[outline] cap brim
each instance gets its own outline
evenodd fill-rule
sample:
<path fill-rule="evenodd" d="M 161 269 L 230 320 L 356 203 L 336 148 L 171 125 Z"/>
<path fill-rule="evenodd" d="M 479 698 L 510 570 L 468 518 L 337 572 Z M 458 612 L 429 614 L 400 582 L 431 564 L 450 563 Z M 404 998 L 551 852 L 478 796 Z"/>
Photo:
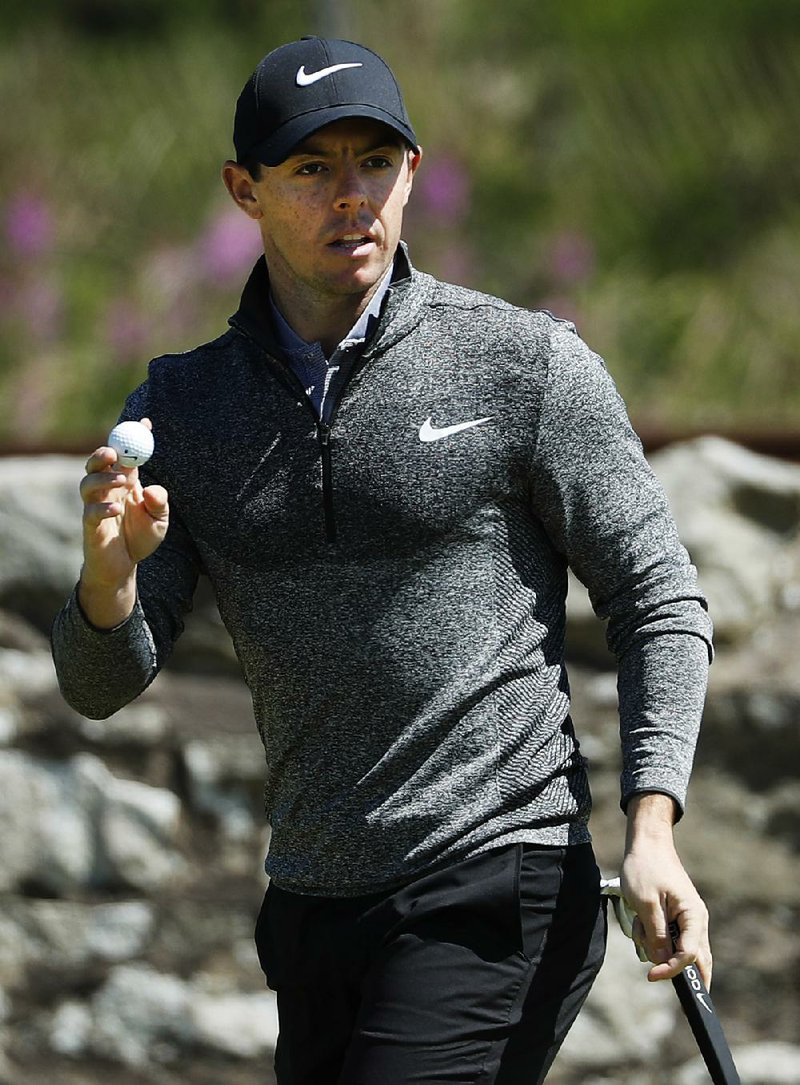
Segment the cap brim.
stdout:
<path fill-rule="evenodd" d="M 369 105 L 348 104 L 322 108 L 291 119 L 268 138 L 247 153 L 247 159 L 255 159 L 268 166 L 279 166 L 290 154 L 296 145 L 315 131 L 337 120 L 353 117 L 363 117 L 381 122 L 396 131 L 415 151 L 419 151 L 416 136 L 411 127 L 377 107 Z"/>

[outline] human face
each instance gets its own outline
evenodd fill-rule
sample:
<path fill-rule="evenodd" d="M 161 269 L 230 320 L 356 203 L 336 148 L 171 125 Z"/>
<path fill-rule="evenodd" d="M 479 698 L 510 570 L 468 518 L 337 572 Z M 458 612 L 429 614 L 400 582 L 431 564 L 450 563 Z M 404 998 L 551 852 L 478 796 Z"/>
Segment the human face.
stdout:
<path fill-rule="evenodd" d="M 420 156 L 410 151 L 393 129 L 368 118 L 349 118 L 326 125 L 296 146 L 291 155 L 277 167 L 262 167 L 262 177 L 252 185 L 259 212 L 258 218 L 271 279 L 278 296 L 324 300 L 369 294 L 381 280 L 392 261 L 399 241 L 404 211 Z"/>

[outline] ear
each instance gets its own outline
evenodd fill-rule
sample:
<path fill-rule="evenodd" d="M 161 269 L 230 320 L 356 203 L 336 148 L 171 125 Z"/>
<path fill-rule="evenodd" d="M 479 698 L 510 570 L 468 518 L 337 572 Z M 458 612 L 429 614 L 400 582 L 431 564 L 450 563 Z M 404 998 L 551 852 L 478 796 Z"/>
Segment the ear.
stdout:
<path fill-rule="evenodd" d="M 263 215 L 253 179 L 248 170 L 242 165 L 231 160 L 227 160 L 222 169 L 222 177 L 224 184 L 235 203 L 252 219 L 261 219 Z"/>
<path fill-rule="evenodd" d="M 410 196 L 413 184 L 414 175 L 421 161 L 423 152 L 420 146 L 417 152 L 409 152 L 407 157 L 408 173 L 406 180 L 406 187 L 403 205 L 405 206 Z"/>

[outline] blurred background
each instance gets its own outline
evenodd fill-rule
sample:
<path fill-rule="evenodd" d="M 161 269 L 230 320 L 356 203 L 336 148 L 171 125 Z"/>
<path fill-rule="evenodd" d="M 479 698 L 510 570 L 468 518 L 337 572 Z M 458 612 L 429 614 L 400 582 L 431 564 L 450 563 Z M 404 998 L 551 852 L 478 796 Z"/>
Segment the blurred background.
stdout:
<path fill-rule="evenodd" d="M 142 378 L 148 358 L 216 336 L 235 307 L 241 282 L 259 249 L 256 227 L 234 210 L 219 180 L 219 166 L 229 154 L 233 107 L 240 88 L 264 51 L 308 31 L 351 36 L 385 53 L 405 88 L 409 110 L 427 155 L 405 230 L 417 266 L 442 277 L 575 319 L 582 334 L 607 359 L 638 425 L 645 431 L 793 431 L 800 411 L 800 308 L 794 298 L 800 275 L 800 11 L 796 0 L 500 0 L 489 8 L 480 0 L 169 0 L 6 0 L 2 12 L 0 204 L 0 442 L 15 447 L 75 444 L 105 432 L 126 392 Z"/>
<path fill-rule="evenodd" d="M 800 4 L 780 0 L 279 0 L 4 0 L 0 16 L 0 863 L 0 1085 L 267 1085 L 276 1017 L 255 958 L 251 932 L 264 887 L 263 761 L 246 690 L 206 583 L 173 661 L 141 699 L 100 725 L 69 710 L 57 692 L 46 635 L 80 568 L 79 481 L 86 452 L 103 439 L 152 356 L 189 348 L 222 332 L 260 247 L 257 228 L 231 205 L 218 177 L 228 156 L 235 98 L 262 54 L 307 32 L 351 37 L 381 51 L 397 73 L 425 153 L 404 230 L 415 265 L 435 275 L 569 318 L 609 365 L 667 491 L 715 619 L 718 649 L 680 850 L 711 908 L 716 961 L 714 993 L 746 1085 L 800 1085 L 800 672 L 800 304 Z M 703 1085 L 707 1080 L 669 984 L 648 986 L 628 942 L 612 930 L 607 965 L 551 1077 L 555 1085 Z M 595 844 L 604 874 L 618 869 L 622 843 L 613 667 L 581 586 L 571 585 L 568 645 L 576 724 L 593 771 Z"/>

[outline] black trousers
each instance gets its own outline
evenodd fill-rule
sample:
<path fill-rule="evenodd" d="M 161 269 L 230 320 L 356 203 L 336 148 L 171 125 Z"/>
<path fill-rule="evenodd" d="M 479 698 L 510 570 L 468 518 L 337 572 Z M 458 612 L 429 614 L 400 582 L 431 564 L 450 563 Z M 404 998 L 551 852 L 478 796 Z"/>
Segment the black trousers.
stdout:
<path fill-rule="evenodd" d="M 270 884 L 256 926 L 256 945 L 268 985 L 277 992 L 279 1028 L 275 1065 L 278 1085 L 535 1085 L 542 1082 L 603 961 L 606 931 L 598 871 L 590 845 L 557 848 L 518 844 L 500 848 L 427 874 L 397 890 L 354 898 L 322 898 L 292 894 Z"/>

